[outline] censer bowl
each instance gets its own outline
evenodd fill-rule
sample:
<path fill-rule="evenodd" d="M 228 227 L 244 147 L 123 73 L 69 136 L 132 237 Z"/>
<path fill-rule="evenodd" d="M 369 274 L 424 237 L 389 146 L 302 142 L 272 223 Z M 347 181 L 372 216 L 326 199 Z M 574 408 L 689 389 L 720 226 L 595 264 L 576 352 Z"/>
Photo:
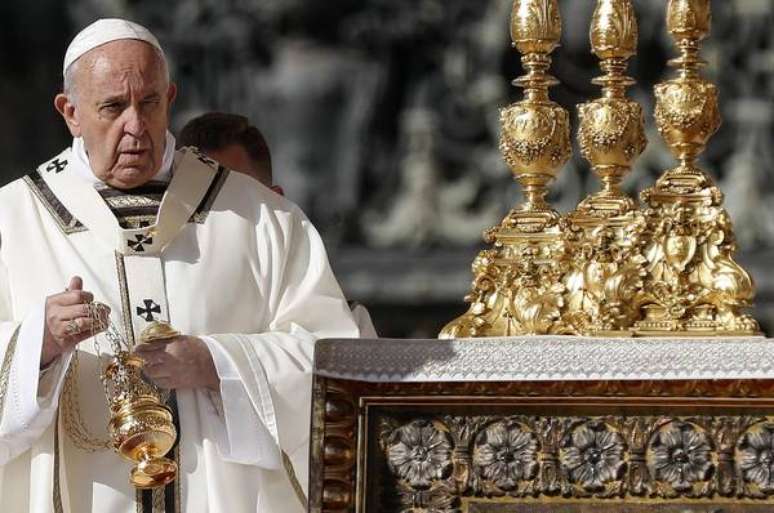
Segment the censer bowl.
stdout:
<path fill-rule="evenodd" d="M 173 481 L 177 475 L 177 463 L 163 456 L 175 445 L 176 433 L 171 412 L 159 403 L 157 397 L 147 396 L 123 404 L 114 414 L 109 425 L 109 429 L 117 452 L 125 459 L 137 464 L 131 473 L 130 481 L 136 488 L 145 489 L 161 487 Z"/>
<path fill-rule="evenodd" d="M 177 477 L 178 468 L 176 463 L 165 456 L 174 445 L 177 435 L 172 414 L 168 408 L 163 405 L 157 395 L 149 392 L 141 383 L 139 372 L 143 361 L 133 355 L 122 355 L 122 360 L 129 370 L 130 380 L 135 384 L 127 394 L 117 397 L 111 405 L 111 419 L 108 426 L 114 448 L 124 459 L 137 464 L 131 471 L 130 484 L 139 489 L 151 489 L 165 486 Z M 111 364 L 106 371 L 108 378 L 115 377 L 117 370 L 117 364 Z"/>

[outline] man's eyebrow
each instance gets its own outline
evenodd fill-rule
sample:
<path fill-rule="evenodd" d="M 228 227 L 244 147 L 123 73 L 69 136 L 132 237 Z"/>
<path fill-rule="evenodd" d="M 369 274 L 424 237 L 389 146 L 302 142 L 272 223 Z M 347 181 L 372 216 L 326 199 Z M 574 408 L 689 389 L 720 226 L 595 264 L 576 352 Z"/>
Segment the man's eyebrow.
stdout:
<path fill-rule="evenodd" d="M 125 101 L 124 97 L 120 95 L 116 95 L 114 96 L 110 96 L 106 98 L 98 100 L 98 105 L 103 105 L 115 103 L 120 103 Z"/>

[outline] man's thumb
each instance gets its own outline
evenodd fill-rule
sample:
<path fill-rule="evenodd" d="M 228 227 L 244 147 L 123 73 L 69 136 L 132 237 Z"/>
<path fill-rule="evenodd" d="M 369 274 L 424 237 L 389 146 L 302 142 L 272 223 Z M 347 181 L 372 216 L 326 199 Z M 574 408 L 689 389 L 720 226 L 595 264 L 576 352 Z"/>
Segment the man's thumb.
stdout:
<path fill-rule="evenodd" d="M 70 281 L 67 289 L 68 291 L 81 290 L 83 289 L 83 283 L 82 278 L 78 276 L 73 276 Z"/>

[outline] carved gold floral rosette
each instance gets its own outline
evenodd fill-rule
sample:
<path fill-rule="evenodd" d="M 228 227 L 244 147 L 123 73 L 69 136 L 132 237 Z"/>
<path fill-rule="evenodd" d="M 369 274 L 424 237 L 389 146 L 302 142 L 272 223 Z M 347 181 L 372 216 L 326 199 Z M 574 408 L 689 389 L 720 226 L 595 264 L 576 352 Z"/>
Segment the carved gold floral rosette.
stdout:
<path fill-rule="evenodd" d="M 716 87 L 700 76 L 699 71 L 704 63 L 699 56 L 700 43 L 709 33 L 711 13 L 709 0 L 670 0 L 667 9 L 667 26 L 682 54 L 669 65 L 678 69 L 678 77 L 656 86 L 656 120 L 659 131 L 679 163 L 677 167 L 666 172 L 653 187 L 642 193 L 650 238 L 646 251 L 647 262 L 646 293 L 643 309 L 644 318 L 635 324 L 637 334 L 654 335 L 679 333 L 724 336 L 759 334 L 758 322 L 742 311 L 751 305 L 754 295 L 754 286 L 750 275 L 734 261 L 736 246 L 730 219 L 722 205 L 723 196 L 710 177 L 697 167 L 696 160 L 721 124 Z"/>
<path fill-rule="evenodd" d="M 435 415 L 417 413 L 408 420 L 382 415 L 375 429 L 381 453 L 388 471 L 376 478 L 398 493 L 387 496 L 385 511 L 440 511 L 455 513 L 467 511 L 462 505 L 496 500 L 502 511 L 534 511 L 528 506 L 545 505 L 537 511 L 595 511 L 594 506 L 608 504 L 603 511 L 675 511 L 678 504 L 687 512 L 749 511 L 740 504 L 771 507 L 774 496 L 774 475 L 771 464 L 774 424 L 771 417 L 754 415 L 640 416 L 613 415 L 572 417 L 511 415 Z M 729 509 L 714 507 L 724 502 Z"/>
<path fill-rule="evenodd" d="M 514 45 L 522 55 L 522 62 L 527 74 L 513 82 L 525 90 L 524 99 L 501 111 L 501 150 L 513 174 L 524 190 L 525 202 L 511 211 L 499 226 L 485 233 L 485 240 L 494 247 L 479 253 L 473 264 L 474 279 L 471 292 L 465 300 L 472 304 L 468 312 L 447 325 L 440 334 L 440 338 L 459 338 L 567 332 L 567 328 L 561 318 L 565 288 L 561 279 L 569 265 L 561 217 L 545 200 L 548 186 L 569 158 L 571 153 L 569 113 L 549 98 L 548 89 L 559 82 L 547 73 L 551 63 L 550 53 L 558 46 L 561 34 L 561 20 L 557 0 L 516 0 L 513 6 L 511 32 Z"/>
<path fill-rule="evenodd" d="M 638 30 L 632 0 L 598 0 L 591 24 L 590 37 L 593 51 L 601 60 L 601 67 L 605 74 L 592 82 L 602 87 L 604 97 L 579 106 L 579 141 L 582 154 L 602 182 L 603 188 L 580 203 L 576 210 L 567 216 L 568 240 L 572 250 L 571 268 L 565 278 L 567 293 L 565 319 L 580 334 L 611 334 L 630 335 L 628 330 L 639 317 L 637 299 L 641 293 L 645 273 L 644 242 L 645 220 L 635 201 L 620 190 L 620 182 L 647 144 L 644 132 L 644 117 L 640 105 L 625 96 L 626 88 L 635 82 L 625 75 L 628 59 L 636 53 Z"/>

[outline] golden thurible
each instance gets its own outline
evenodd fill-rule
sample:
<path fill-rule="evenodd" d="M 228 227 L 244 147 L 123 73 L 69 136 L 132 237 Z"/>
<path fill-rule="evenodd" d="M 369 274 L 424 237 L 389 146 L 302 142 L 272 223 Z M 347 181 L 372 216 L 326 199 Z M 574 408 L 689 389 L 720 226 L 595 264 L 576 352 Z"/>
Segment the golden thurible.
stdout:
<path fill-rule="evenodd" d="M 109 432 L 114 450 L 125 459 L 136 464 L 130 475 L 130 482 L 136 489 L 152 489 L 165 486 L 176 479 L 179 470 L 176 462 L 164 456 L 173 448 L 177 438 L 177 434 L 172 413 L 158 390 L 142 378 L 143 359 L 127 351 L 118 351 L 104 372 L 108 387 L 110 412 Z M 161 343 L 180 334 L 168 324 L 156 321 L 150 324 L 140 335 L 139 343 Z"/>

